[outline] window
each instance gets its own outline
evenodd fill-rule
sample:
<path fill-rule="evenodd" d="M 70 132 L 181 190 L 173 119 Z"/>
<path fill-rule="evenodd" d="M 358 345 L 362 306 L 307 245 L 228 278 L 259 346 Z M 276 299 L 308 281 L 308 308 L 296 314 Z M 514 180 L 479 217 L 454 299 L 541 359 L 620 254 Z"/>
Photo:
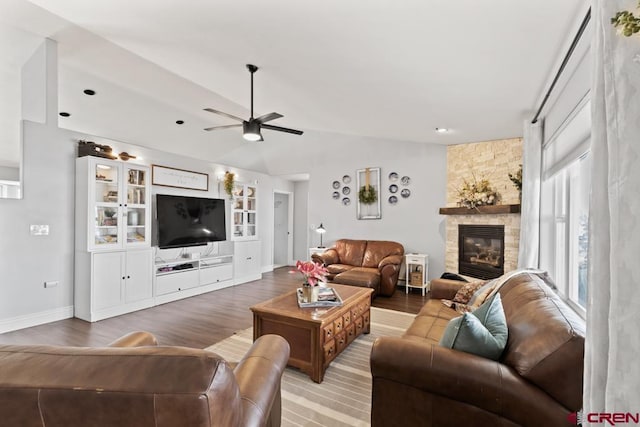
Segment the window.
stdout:
<path fill-rule="evenodd" d="M 588 101 L 584 106 L 555 138 L 543 147 L 543 177 L 541 191 L 541 237 L 540 267 L 548 271 L 554 279 L 559 291 L 580 314 L 585 315 L 588 284 L 587 280 L 588 260 L 589 201 L 591 182 L 591 155 L 589 149 L 589 138 L 590 120 L 584 120 L 586 112 L 590 111 Z"/>

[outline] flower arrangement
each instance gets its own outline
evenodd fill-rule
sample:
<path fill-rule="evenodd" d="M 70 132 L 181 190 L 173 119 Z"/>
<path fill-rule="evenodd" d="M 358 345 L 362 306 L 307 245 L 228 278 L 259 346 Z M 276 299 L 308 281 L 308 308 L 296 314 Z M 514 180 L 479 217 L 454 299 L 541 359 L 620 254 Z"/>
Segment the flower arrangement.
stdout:
<path fill-rule="evenodd" d="M 224 176 L 224 188 L 226 193 L 231 197 L 232 195 L 233 190 L 235 182 L 235 174 L 231 172 L 227 171 Z"/>
<path fill-rule="evenodd" d="M 300 261 L 296 261 L 296 270 L 303 274 L 304 280 L 304 285 L 311 286 L 317 286 L 319 281 L 324 281 L 326 276 L 329 274 L 327 269 L 320 264 L 309 261 L 304 262 Z"/>
<path fill-rule="evenodd" d="M 492 205 L 496 203 L 498 196 L 495 190 L 491 186 L 487 179 L 481 179 L 479 182 L 473 174 L 473 181 L 470 182 L 465 179 L 463 180 L 464 184 L 458 191 L 458 197 L 460 197 L 459 204 L 470 209 L 485 205 Z"/>
<path fill-rule="evenodd" d="M 615 16 L 611 20 L 611 24 L 616 28 L 618 28 L 620 33 L 624 36 L 629 37 L 639 32 L 640 32 L 640 16 L 635 16 L 633 12 L 627 11 L 625 10 L 617 12 Z M 640 0 L 637 7 L 640 8 Z"/>
<path fill-rule="evenodd" d="M 508 174 L 509 178 L 512 182 L 518 191 L 521 192 L 522 190 L 522 165 L 520 165 L 518 170 L 516 173 L 512 174 L 510 173 Z"/>

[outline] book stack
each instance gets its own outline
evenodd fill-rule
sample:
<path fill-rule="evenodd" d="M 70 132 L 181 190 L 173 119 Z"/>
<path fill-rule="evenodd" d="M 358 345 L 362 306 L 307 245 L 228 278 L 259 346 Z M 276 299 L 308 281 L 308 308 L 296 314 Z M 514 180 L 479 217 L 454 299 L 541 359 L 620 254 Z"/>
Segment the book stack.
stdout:
<path fill-rule="evenodd" d="M 343 302 L 339 295 L 334 288 L 328 287 L 319 287 L 313 291 L 317 292 L 315 300 L 307 301 L 302 288 L 297 288 L 297 298 L 299 307 L 304 308 L 331 307 L 341 306 Z"/>

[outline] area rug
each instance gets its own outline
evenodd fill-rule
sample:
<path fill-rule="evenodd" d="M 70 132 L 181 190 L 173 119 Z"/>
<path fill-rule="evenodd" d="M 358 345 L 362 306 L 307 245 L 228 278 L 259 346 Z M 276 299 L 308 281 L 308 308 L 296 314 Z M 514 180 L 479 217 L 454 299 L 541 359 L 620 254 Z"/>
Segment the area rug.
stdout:
<path fill-rule="evenodd" d="M 385 309 L 371 308 L 371 334 L 361 335 L 344 350 L 329 366 L 321 384 L 314 383 L 308 375 L 289 367 L 285 370 L 282 381 L 282 426 L 322 426 L 326 427 L 339 426 L 370 426 L 371 382 L 369 359 L 372 345 L 376 338 L 383 336 L 400 336 L 409 327 L 415 316 L 410 314 Z M 229 361 L 238 362 L 253 343 L 251 327 L 207 348 Z"/>

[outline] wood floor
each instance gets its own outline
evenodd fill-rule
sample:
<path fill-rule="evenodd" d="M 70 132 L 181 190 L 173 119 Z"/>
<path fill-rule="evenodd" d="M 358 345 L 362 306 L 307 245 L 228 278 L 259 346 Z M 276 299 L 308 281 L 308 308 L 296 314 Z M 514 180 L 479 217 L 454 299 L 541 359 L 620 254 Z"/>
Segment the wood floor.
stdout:
<path fill-rule="evenodd" d="M 263 279 L 220 290 L 93 323 L 73 318 L 7 333 L 0 335 L 0 344 L 42 344 L 80 346 L 102 346 L 131 331 L 144 330 L 153 333 L 162 345 L 173 345 L 197 348 L 204 348 L 232 335 L 236 331 L 251 327 L 253 319 L 249 307 L 254 304 L 271 298 L 299 286 L 300 278 L 299 274 L 290 274 L 290 267 L 284 267 L 263 275 Z M 402 286 L 390 297 L 377 296 L 372 306 L 412 313 L 417 313 L 427 300 L 429 296 L 422 297 L 417 289 L 407 295 Z"/>

